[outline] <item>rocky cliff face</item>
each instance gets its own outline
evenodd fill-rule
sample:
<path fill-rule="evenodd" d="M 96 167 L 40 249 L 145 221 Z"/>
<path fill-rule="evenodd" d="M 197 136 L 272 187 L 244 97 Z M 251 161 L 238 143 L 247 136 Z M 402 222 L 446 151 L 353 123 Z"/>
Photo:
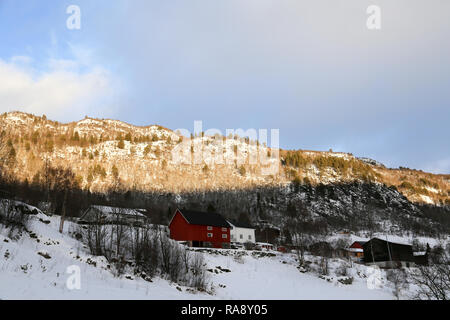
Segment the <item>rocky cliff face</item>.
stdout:
<path fill-rule="evenodd" d="M 157 125 L 138 127 L 115 120 L 87 118 L 81 121 L 65 124 L 28 114 L 17 112 L 0 115 L 0 132 L 4 134 L 4 144 L 8 143 L 7 154 L 14 148 L 14 158 L 8 170 L 14 176 L 23 181 L 27 179 L 30 184 L 34 178 L 39 183 L 39 174 L 46 161 L 50 161 L 52 165 L 70 168 L 76 175 L 81 188 L 95 192 L 106 192 L 119 182 L 122 188 L 142 191 L 183 192 L 217 190 L 229 190 L 273 186 L 285 186 L 294 181 L 314 185 L 347 183 L 355 181 L 373 182 L 397 187 L 410 201 L 434 204 L 450 203 L 450 175 L 436 175 L 409 169 L 389 169 L 374 160 L 364 158 L 359 159 L 348 153 L 280 150 L 279 154 L 259 142 L 240 137 L 198 136 L 184 137 L 170 130 Z M 263 170 L 269 165 L 276 165 L 277 170 L 268 173 Z M 265 162 L 258 161 L 261 156 Z"/>
<path fill-rule="evenodd" d="M 314 186 L 294 183 L 281 187 L 262 187 L 243 190 L 198 192 L 178 194 L 151 195 L 152 203 L 160 204 L 162 208 L 168 204 L 171 209 L 168 213 L 175 208 L 192 208 L 205 211 L 212 210 L 226 214 L 228 218 L 249 220 L 256 225 L 261 225 L 268 222 L 281 228 L 289 228 L 292 221 L 299 220 L 308 223 L 313 231 L 342 231 L 387 232 L 398 233 L 409 232 L 417 234 L 429 235 L 446 234 L 450 231 L 450 209 L 445 206 L 435 206 L 412 203 L 394 187 L 387 187 L 383 184 L 371 183 L 354 182 L 340 184 L 318 185 Z M 164 216 L 166 209 L 161 209 Z"/>
<path fill-rule="evenodd" d="M 435 175 L 411 169 L 390 169 L 371 159 L 358 159 L 351 154 L 330 152 L 273 150 L 258 142 L 236 136 L 225 137 L 201 135 L 186 137 L 160 126 L 138 127 L 115 120 L 87 118 L 77 122 L 64 124 L 25 113 L 15 112 L 0 115 L 0 132 L 2 139 L 3 176 L 26 185 L 45 186 L 49 188 L 49 167 L 65 168 L 71 171 L 75 186 L 86 191 L 106 194 L 114 190 L 123 193 L 130 191 L 147 199 L 141 204 L 152 203 L 154 207 L 195 207 L 225 212 L 234 217 L 245 214 L 254 222 L 269 219 L 283 225 L 290 217 L 305 213 L 316 221 L 326 220 L 338 229 L 385 228 L 394 230 L 406 226 L 410 228 L 431 229 L 438 219 L 435 214 L 441 217 L 450 203 L 450 175 Z M 256 156 L 265 158 L 265 163 L 250 161 Z M 274 167 L 278 170 L 267 173 L 266 167 Z M 426 204 L 437 209 L 424 210 Z"/>

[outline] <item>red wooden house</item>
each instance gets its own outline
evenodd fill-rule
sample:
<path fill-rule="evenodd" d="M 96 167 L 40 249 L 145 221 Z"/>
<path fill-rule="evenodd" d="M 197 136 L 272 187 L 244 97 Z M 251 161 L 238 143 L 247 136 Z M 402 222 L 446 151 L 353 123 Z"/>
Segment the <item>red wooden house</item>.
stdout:
<path fill-rule="evenodd" d="M 225 219 L 219 214 L 177 209 L 169 224 L 170 234 L 171 239 L 178 241 L 186 241 L 190 246 L 197 247 L 229 248 L 230 244 L 230 229 L 231 227 Z"/>
<path fill-rule="evenodd" d="M 349 257 L 360 258 L 361 258 L 364 256 L 363 245 L 367 242 L 363 241 L 355 241 L 347 250 Z"/>

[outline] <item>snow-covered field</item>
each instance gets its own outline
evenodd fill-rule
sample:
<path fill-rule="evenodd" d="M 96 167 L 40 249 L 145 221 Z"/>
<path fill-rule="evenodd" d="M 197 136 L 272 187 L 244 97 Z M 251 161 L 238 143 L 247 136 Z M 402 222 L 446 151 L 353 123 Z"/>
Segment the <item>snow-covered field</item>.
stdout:
<path fill-rule="evenodd" d="M 218 290 L 216 298 L 233 299 L 265 299 L 276 300 L 281 299 L 286 300 L 305 299 L 309 300 L 336 299 L 394 299 L 389 289 L 368 289 L 366 278 L 358 278 L 350 285 L 345 285 L 337 282 L 335 278 L 330 280 L 320 279 L 317 275 L 310 273 L 301 273 L 296 267 L 294 256 L 290 254 L 278 254 L 274 257 L 256 258 L 252 256 L 244 256 L 241 262 L 237 262 L 234 258 L 208 254 L 207 259 L 209 266 L 221 266 L 232 271 L 228 273 L 219 273 L 213 277 L 214 283 L 227 286 L 226 288 Z"/>
<path fill-rule="evenodd" d="M 355 265 L 347 271 L 354 279 L 350 286 L 339 282 L 333 271 L 345 261 L 335 259 L 330 261 L 330 277 L 321 278 L 314 272 L 301 273 L 296 267 L 295 254 L 272 253 L 270 256 L 256 252 L 233 250 L 210 250 L 203 252 L 208 270 L 208 281 L 210 285 L 208 292 L 197 292 L 157 277 L 153 278 L 152 282 L 130 275 L 117 278 L 109 269 L 105 258 L 91 256 L 81 243 L 69 235 L 74 223 L 66 222 L 63 235 L 58 232 L 59 217 L 49 217 L 39 211 L 38 215 L 33 215 L 29 223 L 28 232 L 24 231 L 20 237 L 9 238 L 7 229 L 0 225 L 0 299 L 161 299 L 248 299 L 252 300 L 267 299 L 394 299 L 391 286 L 387 285 L 380 289 L 370 289 L 366 282 L 373 269 L 360 265 Z M 67 273 L 67 268 L 74 265 L 79 266 L 81 273 L 81 289 L 69 290 L 66 284 L 71 274 Z M 316 257 L 308 256 L 307 259 L 314 263 Z"/>

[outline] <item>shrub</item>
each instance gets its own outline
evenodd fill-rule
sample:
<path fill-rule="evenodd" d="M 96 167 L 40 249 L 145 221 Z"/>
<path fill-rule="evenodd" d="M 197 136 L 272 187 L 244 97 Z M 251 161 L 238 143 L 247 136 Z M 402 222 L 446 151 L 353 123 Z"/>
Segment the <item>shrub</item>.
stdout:
<path fill-rule="evenodd" d="M 17 230 L 21 230 L 26 229 L 29 219 L 31 212 L 25 207 L 14 203 L 8 200 L 0 200 L 0 223 L 6 227 L 10 229 L 10 236 Z"/>
<path fill-rule="evenodd" d="M 151 149 L 151 145 L 147 145 L 144 150 L 143 154 L 145 155 L 143 156 L 146 156 L 150 153 Z"/>
<path fill-rule="evenodd" d="M 198 253 L 191 254 L 188 249 L 170 239 L 164 229 L 156 225 L 128 225 L 120 219 L 119 213 L 116 220 L 108 224 L 98 215 L 87 225 L 79 226 L 76 233 L 86 244 L 90 250 L 91 254 L 98 256 L 105 256 L 113 266 L 117 276 L 123 275 L 127 268 L 133 268 L 135 274 L 147 280 L 157 274 L 173 282 L 195 288 L 199 290 L 205 290 L 207 286 L 207 279 L 205 265 L 202 254 Z"/>
<path fill-rule="evenodd" d="M 348 276 L 348 268 L 350 268 L 350 265 L 346 262 L 342 262 L 337 268 L 335 272 L 336 272 L 336 275 L 341 276 Z"/>
<path fill-rule="evenodd" d="M 342 284 L 347 285 L 351 285 L 353 282 L 353 277 L 346 277 L 336 280 Z"/>
<path fill-rule="evenodd" d="M 403 181 L 405 182 L 401 182 L 403 183 L 398 186 L 401 188 L 407 189 L 414 190 L 414 186 L 409 182 L 407 181 Z"/>

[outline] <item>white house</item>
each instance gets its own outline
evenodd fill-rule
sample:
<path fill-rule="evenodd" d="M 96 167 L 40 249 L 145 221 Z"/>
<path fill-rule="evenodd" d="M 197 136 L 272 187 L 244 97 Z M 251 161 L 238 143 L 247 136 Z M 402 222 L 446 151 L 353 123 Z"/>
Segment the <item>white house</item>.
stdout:
<path fill-rule="evenodd" d="M 253 228 L 249 225 L 241 223 L 233 222 L 228 221 L 228 222 L 231 226 L 230 234 L 231 242 L 242 243 L 242 244 L 247 243 L 255 243 L 255 229 Z"/>

